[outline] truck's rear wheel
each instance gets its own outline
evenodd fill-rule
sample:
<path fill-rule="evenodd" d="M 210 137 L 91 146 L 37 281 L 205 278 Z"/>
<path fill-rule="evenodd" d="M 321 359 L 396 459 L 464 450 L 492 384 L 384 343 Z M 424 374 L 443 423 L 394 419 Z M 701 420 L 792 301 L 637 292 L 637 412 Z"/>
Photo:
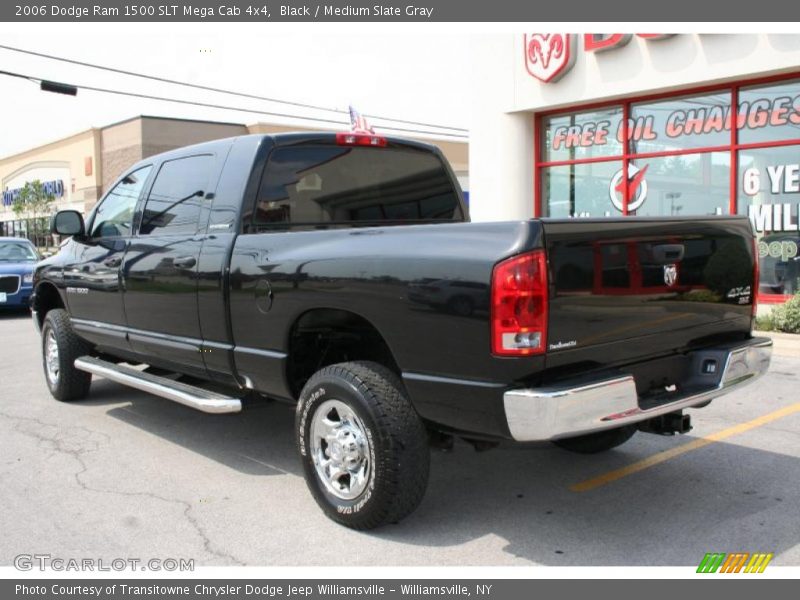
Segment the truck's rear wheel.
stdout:
<path fill-rule="evenodd" d="M 348 362 L 325 367 L 312 376 L 301 393 L 296 416 L 297 438 L 307 484 L 317 503 L 330 518 L 339 523 L 355 529 L 370 529 L 398 521 L 412 512 L 420 504 L 427 485 L 430 458 L 425 428 L 402 389 L 402 385 L 396 375 L 381 365 L 368 362 Z"/>
<path fill-rule="evenodd" d="M 74 359 L 89 353 L 89 346 L 74 333 L 69 317 L 66 311 L 62 309 L 53 309 L 48 312 L 44 321 L 42 331 L 42 352 L 45 377 L 50 392 L 57 400 L 64 401 L 78 400 L 86 397 L 89 392 L 91 381 L 91 374 L 79 370 L 74 367 Z"/>
<path fill-rule="evenodd" d="M 624 427 L 616 428 L 576 437 L 555 440 L 553 443 L 562 448 L 573 452 L 585 454 L 591 454 L 603 452 L 614 448 L 626 442 L 636 433 L 637 429 L 636 425 L 629 425 Z"/>

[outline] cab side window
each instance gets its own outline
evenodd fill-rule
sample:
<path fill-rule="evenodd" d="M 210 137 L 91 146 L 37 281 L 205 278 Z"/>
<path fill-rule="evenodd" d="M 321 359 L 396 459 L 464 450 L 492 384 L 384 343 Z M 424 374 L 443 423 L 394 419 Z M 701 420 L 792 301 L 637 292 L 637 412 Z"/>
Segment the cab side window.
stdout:
<path fill-rule="evenodd" d="M 131 236 L 132 223 L 135 206 L 152 168 L 150 165 L 134 171 L 121 180 L 106 196 L 96 210 L 92 223 L 90 237 L 95 238 L 105 238 Z"/>
<path fill-rule="evenodd" d="M 198 155 L 164 162 L 159 170 L 147 199 L 138 235 L 152 235 L 193 234 L 197 231 L 200 212 L 204 198 L 209 191 L 209 181 L 215 158 L 211 155 Z"/>

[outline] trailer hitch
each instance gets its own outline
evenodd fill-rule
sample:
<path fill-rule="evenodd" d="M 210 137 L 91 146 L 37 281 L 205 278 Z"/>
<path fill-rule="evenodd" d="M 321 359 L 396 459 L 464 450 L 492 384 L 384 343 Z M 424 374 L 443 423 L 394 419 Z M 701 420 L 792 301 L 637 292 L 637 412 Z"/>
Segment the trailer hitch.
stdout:
<path fill-rule="evenodd" d="M 643 432 L 669 436 L 677 434 L 684 434 L 688 432 L 692 429 L 691 418 L 689 414 L 683 414 L 683 411 L 678 411 L 669 413 L 644 421 L 639 424 L 639 430 Z"/>

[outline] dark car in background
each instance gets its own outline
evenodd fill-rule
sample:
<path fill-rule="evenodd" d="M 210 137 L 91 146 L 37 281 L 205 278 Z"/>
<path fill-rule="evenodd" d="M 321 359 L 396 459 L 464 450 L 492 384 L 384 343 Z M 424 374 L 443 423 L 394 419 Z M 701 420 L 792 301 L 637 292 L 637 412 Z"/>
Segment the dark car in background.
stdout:
<path fill-rule="evenodd" d="M 40 259 L 38 252 L 31 242 L 23 238 L 5 237 L 0 237 L 0 309 L 27 309 L 32 291 L 32 280 L 34 267 Z"/>

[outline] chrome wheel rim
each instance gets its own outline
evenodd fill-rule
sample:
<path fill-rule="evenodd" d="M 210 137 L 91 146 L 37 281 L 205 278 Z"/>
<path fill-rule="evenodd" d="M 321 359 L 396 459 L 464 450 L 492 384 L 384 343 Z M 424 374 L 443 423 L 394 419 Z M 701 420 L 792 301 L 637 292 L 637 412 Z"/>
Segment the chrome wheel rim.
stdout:
<path fill-rule="evenodd" d="M 46 374 L 49 382 L 53 387 L 57 384 L 60 371 L 58 344 L 54 333 L 51 328 L 47 333 L 45 340 L 45 350 L 44 348 Z"/>
<path fill-rule="evenodd" d="M 332 399 L 324 402 L 315 411 L 310 428 L 311 440 L 311 453 L 317 477 L 329 493 L 342 500 L 353 500 L 363 493 L 367 487 L 371 472 L 371 455 L 367 431 L 362 422 L 352 409 L 342 401 Z"/>

